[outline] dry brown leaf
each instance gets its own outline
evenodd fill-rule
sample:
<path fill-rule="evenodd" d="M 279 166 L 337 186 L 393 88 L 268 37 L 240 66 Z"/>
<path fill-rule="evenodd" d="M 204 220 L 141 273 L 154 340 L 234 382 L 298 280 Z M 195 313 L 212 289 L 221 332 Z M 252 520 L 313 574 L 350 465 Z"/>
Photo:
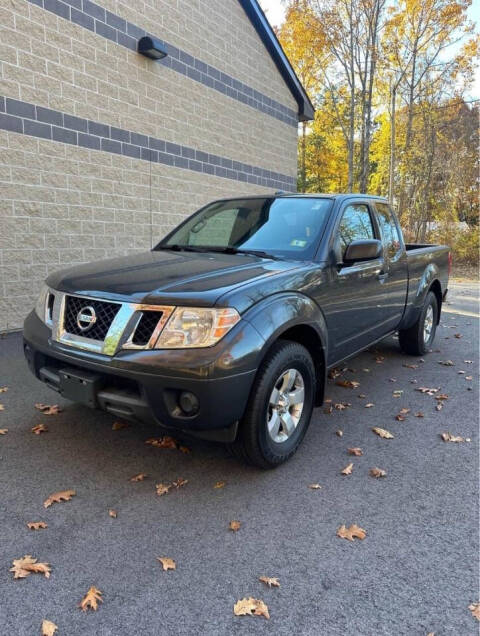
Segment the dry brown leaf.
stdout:
<path fill-rule="evenodd" d="M 410 409 L 408 408 L 402 408 L 399 412 L 400 415 L 408 415 L 406 414 L 410 413 Z"/>
<path fill-rule="evenodd" d="M 471 360 L 464 360 L 464 363 L 469 364 L 473 364 L 473 361 Z"/>
<path fill-rule="evenodd" d="M 353 468 L 353 463 L 349 463 L 345 468 L 341 470 L 341 474 L 345 475 L 349 475 L 352 474 Z"/>
<path fill-rule="evenodd" d="M 395 417 L 396 420 L 399 421 L 405 421 L 406 417 L 400 414 L 397 414 Z"/>
<path fill-rule="evenodd" d="M 438 364 L 445 366 L 455 366 L 455 364 L 454 362 L 450 360 L 445 360 L 447 361 L 439 361 Z"/>
<path fill-rule="evenodd" d="M 455 436 L 448 432 L 445 432 L 440 435 L 444 442 L 464 442 L 466 441 L 463 437 L 459 436 Z"/>
<path fill-rule="evenodd" d="M 435 400 L 442 401 L 448 400 L 449 398 L 448 394 L 441 394 L 437 396 L 435 396 Z"/>
<path fill-rule="evenodd" d="M 336 433 L 337 436 L 339 437 L 343 437 L 343 431 L 341 430 L 337 430 Z"/>
<path fill-rule="evenodd" d="M 404 363 L 402 366 L 406 368 L 415 369 L 419 368 L 418 367 L 418 365 L 414 364 L 410 364 Z"/>
<path fill-rule="evenodd" d="M 473 376 L 465 376 L 465 380 L 467 381 L 471 381 L 473 380 Z"/>
<path fill-rule="evenodd" d="M 4 435 L 7 434 L 8 430 L 8 428 L 3 428 L 1 429 L 0 430 L 0 435 Z"/>
<path fill-rule="evenodd" d="M 277 577 L 271 577 L 261 576 L 258 580 L 264 583 L 269 587 L 280 587 L 280 583 Z"/>
<path fill-rule="evenodd" d="M 360 384 L 358 381 L 350 380 L 338 380 L 336 383 L 337 386 L 340 386 L 346 388 L 356 388 L 360 386 Z"/>
<path fill-rule="evenodd" d="M 7 392 L 8 391 L 8 387 L 4 386 L 5 387 L 0 387 L 0 394 L 3 393 Z"/>
<path fill-rule="evenodd" d="M 185 446 L 179 446 L 178 449 L 181 452 L 185 454 L 189 454 L 191 453 L 191 449 Z"/>
<path fill-rule="evenodd" d="M 4 405 L 2 404 L 0 404 L 0 411 L 4 411 L 5 409 Z"/>
<path fill-rule="evenodd" d="M 44 507 L 47 508 L 53 504 L 53 503 L 57 503 L 63 501 L 69 501 L 72 497 L 76 495 L 76 490 L 64 490 L 66 491 L 61 491 L 51 494 L 44 502 Z"/>
<path fill-rule="evenodd" d="M 185 486 L 188 482 L 188 480 L 186 480 L 180 477 L 176 480 L 172 482 L 172 486 L 178 489 L 179 488 Z"/>
<path fill-rule="evenodd" d="M 236 532 L 240 529 L 241 525 L 241 522 L 236 520 L 232 520 L 229 524 L 229 529 L 234 532 Z"/>
<path fill-rule="evenodd" d="M 348 448 L 347 450 L 348 454 L 356 456 L 362 456 L 363 454 L 363 452 L 361 448 L 357 447 L 352 447 L 354 448 Z"/>
<path fill-rule="evenodd" d="M 36 403 L 35 408 L 39 410 L 45 415 L 56 415 L 63 411 L 62 410 L 58 405 L 48 405 L 40 403 Z"/>
<path fill-rule="evenodd" d="M 353 524 L 348 528 L 343 524 L 337 531 L 337 536 L 341 538 L 348 539 L 346 540 L 352 541 L 356 538 L 363 540 L 366 536 L 366 531 L 361 528 L 355 524 Z"/>
<path fill-rule="evenodd" d="M 480 602 L 476 602 L 469 605 L 469 609 L 471 612 L 473 617 L 480 621 Z"/>
<path fill-rule="evenodd" d="M 129 422 L 121 420 L 116 420 L 112 425 L 112 430 L 114 430 L 115 431 L 124 429 L 130 426 Z"/>
<path fill-rule="evenodd" d="M 375 406 L 375 404 L 373 403 L 367 403 L 366 405 L 365 403 L 365 408 L 371 408 Z"/>
<path fill-rule="evenodd" d="M 112 509 L 109 509 L 108 513 L 111 518 L 117 518 L 117 514 L 116 510 Z"/>
<path fill-rule="evenodd" d="M 455 336 L 454 337 L 458 339 L 462 338 L 462 334 L 461 333 L 457 333 L 453 335 Z"/>
<path fill-rule="evenodd" d="M 377 478 L 385 477 L 387 474 L 385 470 L 375 467 L 373 468 L 371 468 L 369 472 L 370 476 Z"/>
<path fill-rule="evenodd" d="M 172 570 L 176 570 L 176 563 L 173 559 L 166 557 L 157 557 L 157 560 L 162 563 L 163 570 L 165 571 Z"/>
<path fill-rule="evenodd" d="M 45 574 L 46 579 L 50 577 L 51 568 L 48 563 L 37 562 L 37 560 L 30 555 L 26 555 L 22 558 L 14 560 L 10 571 L 14 573 L 14 579 L 24 578 L 33 573 Z"/>
<path fill-rule="evenodd" d="M 362 399 L 366 398 L 366 394 L 358 394 L 358 396 L 357 397 L 361 399 Z"/>
<path fill-rule="evenodd" d="M 51 621 L 44 619 L 42 622 L 42 636 L 54 636 L 56 631 L 57 631 L 58 627 Z"/>
<path fill-rule="evenodd" d="M 156 484 L 156 494 L 160 496 L 164 495 L 168 493 L 171 487 L 171 485 L 164 484 L 162 483 L 158 483 L 160 484 Z"/>
<path fill-rule="evenodd" d="M 424 417 L 424 414 L 421 412 L 417 412 L 416 414 L 415 412 L 415 417 L 422 418 Z"/>
<path fill-rule="evenodd" d="M 250 597 L 239 600 L 235 603 L 234 608 L 234 614 L 237 616 L 247 615 L 256 616 L 263 616 L 267 619 L 271 618 L 270 617 L 267 605 L 261 600 Z"/>
<path fill-rule="evenodd" d="M 333 405 L 329 404 L 331 405 L 328 406 L 323 410 L 324 414 L 331 414 L 333 411 Z"/>
<path fill-rule="evenodd" d="M 27 527 L 32 530 L 36 530 L 43 529 L 47 528 L 47 523 L 43 522 L 44 521 L 40 521 L 38 522 L 29 522 L 27 523 Z"/>
<path fill-rule="evenodd" d="M 177 442 L 172 436 L 165 436 L 158 438 L 150 438 L 145 441 L 145 444 L 151 445 L 160 448 L 175 449 L 179 446 Z"/>
<path fill-rule="evenodd" d="M 139 482 L 145 480 L 145 479 L 148 475 L 145 473 L 140 473 L 133 476 L 128 480 L 131 482 Z"/>
<path fill-rule="evenodd" d="M 226 482 L 224 481 L 217 481 L 214 486 L 214 489 L 219 489 L 223 488 L 226 484 Z"/>
<path fill-rule="evenodd" d="M 87 611 L 89 609 L 96 611 L 98 606 L 98 602 L 103 602 L 102 596 L 102 592 L 94 586 L 91 586 L 79 604 L 80 609 L 83 611 Z"/>
<path fill-rule="evenodd" d="M 39 435 L 43 432 L 48 432 L 48 428 L 47 426 L 43 424 L 41 424 L 34 426 L 31 430 L 31 432 L 37 435 Z"/>
<path fill-rule="evenodd" d="M 316 483 L 312 483 L 314 484 L 310 484 L 308 487 L 313 490 L 317 490 L 322 488 L 320 484 Z"/>
<path fill-rule="evenodd" d="M 400 398 L 402 395 L 404 391 L 402 390 L 394 390 L 392 394 L 394 398 Z"/>
<path fill-rule="evenodd" d="M 382 438 L 387 439 L 392 439 L 395 437 L 388 430 L 378 427 L 373 427 L 372 430 L 373 432 Z"/>
<path fill-rule="evenodd" d="M 415 390 L 429 395 L 432 396 L 440 390 L 439 388 L 434 388 L 422 387 L 418 387 L 420 388 L 416 388 Z"/>
<path fill-rule="evenodd" d="M 438 411 L 442 410 L 443 407 L 443 403 L 438 403 L 435 408 L 436 408 L 437 412 Z"/>
<path fill-rule="evenodd" d="M 383 362 L 385 358 L 384 356 L 376 356 L 375 358 L 375 362 L 379 364 L 383 363 Z"/>

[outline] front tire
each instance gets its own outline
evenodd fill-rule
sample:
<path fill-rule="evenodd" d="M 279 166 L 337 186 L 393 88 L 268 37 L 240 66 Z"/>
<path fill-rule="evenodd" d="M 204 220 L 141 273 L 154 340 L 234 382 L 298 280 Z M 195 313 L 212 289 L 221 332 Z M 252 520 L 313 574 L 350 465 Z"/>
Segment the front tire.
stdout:
<path fill-rule="evenodd" d="M 434 293 L 431 290 L 427 295 L 422 310 L 418 319 L 410 328 L 399 331 L 399 341 L 401 349 L 408 354 L 418 356 L 424 355 L 429 349 L 433 343 L 435 335 L 438 319 L 438 302 Z"/>
<path fill-rule="evenodd" d="M 241 460 L 264 469 L 273 468 L 288 460 L 297 450 L 308 428 L 314 404 L 316 386 L 315 367 L 308 350 L 298 343 L 279 340 L 271 348 L 258 370 L 237 438 L 231 446 L 233 453 Z"/>

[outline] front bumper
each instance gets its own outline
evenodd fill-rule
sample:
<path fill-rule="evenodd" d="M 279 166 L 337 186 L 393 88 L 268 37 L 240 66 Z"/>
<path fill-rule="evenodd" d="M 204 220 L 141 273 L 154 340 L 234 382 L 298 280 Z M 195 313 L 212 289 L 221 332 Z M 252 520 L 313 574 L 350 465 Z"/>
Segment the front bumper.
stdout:
<path fill-rule="evenodd" d="M 122 351 L 111 357 L 96 353 L 83 351 L 52 341 L 50 329 L 32 312 L 26 319 L 24 327 L 24 350 L 29 367 L 36 377 L 67 398 L 111 413 L 118 417 L 160 424 L 164 427 L 207 439 L 223 441 L 234 441 L 238 421 L 242 418 L 255 375 L 257 360 L 264 343 L 257 331 L 246 321 L 239 323 L 222 341 L 207 349 L 176 350 Z M 182 392 L 192 393 L 198 401 L 198 410 L 192 414 L 185 413 L 179 405 Z"/>

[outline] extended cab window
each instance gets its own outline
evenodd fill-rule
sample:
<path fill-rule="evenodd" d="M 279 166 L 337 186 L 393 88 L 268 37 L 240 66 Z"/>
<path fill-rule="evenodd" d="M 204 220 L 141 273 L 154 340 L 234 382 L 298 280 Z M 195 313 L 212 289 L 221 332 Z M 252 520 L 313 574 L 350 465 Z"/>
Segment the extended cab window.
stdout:
<path fill-rule="evenodd" d="M 266 198 L 238 199 L 213 203 L 196 213 L 158 245 L 158 249 L 172 246 L 215 251 L 231 248 L 238 250 L 254 250 L 291 258 L 306 259 L 313 258 L 333 200 L 326 198 L 270 197 Z"/>
<path fill-rule="evenodd" d="M 356 240 L 375 239 L 374 231 L 368 206 L 361 204 L 351 204 L 346 207 L 343 213 L 338 232 L 339 251 L 340 251 L 342 258 L 348 246 L 351 242 Z"/>
<path fill-rule="evenodd" d="M 378 214 L 378 218 L 384 247 L 384 253 L 391 259 L 395 257 L 401 250 L 401 244 L 398 230 L 391 211 L 388 205 L 384 203 L 375 202 L 375 206 Z"/>

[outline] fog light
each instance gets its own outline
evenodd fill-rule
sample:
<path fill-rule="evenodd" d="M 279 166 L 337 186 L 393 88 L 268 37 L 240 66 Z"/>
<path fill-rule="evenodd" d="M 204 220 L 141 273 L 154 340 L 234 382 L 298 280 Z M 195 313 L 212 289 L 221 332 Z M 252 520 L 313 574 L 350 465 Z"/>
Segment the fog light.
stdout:
<path fill-rule="evenodd" d="M 179 404 L 183 412 L 187 415 L 193 415 L 197 413 L 199 409 L 199 402 L 197 397 L 193 393 L 184 391 L 180 394 L 179 399 Z"/>

